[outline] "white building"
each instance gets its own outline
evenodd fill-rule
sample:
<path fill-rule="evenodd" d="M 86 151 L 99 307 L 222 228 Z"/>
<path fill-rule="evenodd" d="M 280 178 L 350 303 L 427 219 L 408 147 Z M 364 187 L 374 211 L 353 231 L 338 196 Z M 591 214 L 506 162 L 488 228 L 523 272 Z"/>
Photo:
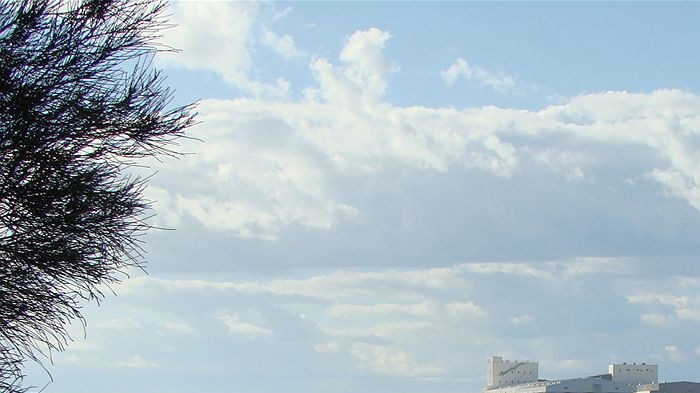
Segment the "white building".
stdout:
<path fill-rule="evenodd" d="M 658 366 L 644 363 L 639 364 L 635 363 L 629 364 L 623 363 L 621 364 L 617 364 L 609 365 L 607 373 L 611 375 L 612 381 L 617 382 L 634 385 L 653 384 L 658 382 Z"/>
<path fill-rule="evenodd" d="M 579 378 L 559 380 L 543 380 L 536 382 L 527 383 L 515 385 L 511 385 L 493 389 L 485 389 L 489 393 L 636 393 L 636 387 L 632 385 L 622 384 L 610 381 L 602 376 L 596 376 L 594 377 Z"/>
<path fill-rule="evenodd" d="M 487 384 L 483 393 L 700 393 L 700 383 L 686 382 L 658 383 L 658 366 L 644 363 L 626 363 L 609 365 L 607 374 L 579 378 L 556 380 L 543 380 L 538 378 L 538 363 L 529 361 L 515 361 L 505 360 L 499 356 L 491 356 L 487 362 Z"/>
<path fill-rule="evenodd" d="M 506 386 L 538 381 L 538 362 L 505 360 L 499 356 L 491 356 L 488 361 L 487 366 L 487 385 L 486 389 L 489 390 Z"/>
<path fill-rule="evenodd" d="M 700 383 L 690 382 L 666 382 L 662 383 L 658 383 L 641 385 L 638 386 L 637 393 L 700 393 Z"/>

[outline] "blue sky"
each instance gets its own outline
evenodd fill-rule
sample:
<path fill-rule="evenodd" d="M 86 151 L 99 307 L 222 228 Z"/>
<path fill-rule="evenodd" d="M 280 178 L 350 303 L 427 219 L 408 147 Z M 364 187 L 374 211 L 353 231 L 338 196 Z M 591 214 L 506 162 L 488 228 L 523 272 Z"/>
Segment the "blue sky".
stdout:
<path fill-rule="evenodd" d="M 700 359 L 700 266 L 700 80 L 697 48 L 699 3 L 625 3 L 179 2 L 172 5 L 174 28 L 165 31 L 164 42 L 182 51 L 158 56 L 155 63 L 165 71 L 178 103 L 199 100 L 200 121 L 181 148 L 191 156 L 151 163 L 147 173 L 157 171 L 146 194 L 155 202 L 156 224 L 176 231 L 156 231 L 145 237 L 150 276 L 135 273 L 98 307 L 88 305 L 86 338 L 78 325 L 67 351 L 53 355 L 51 392 L 268 392 L 478 392 L 485 383 L 485 360 L 491 355 L 540 361 L 540 377 L 555 378 L 603 373 L 611 362 L 658 362 L 662 380 L 696 380 Z M 49 377 L 34 369 L 30 381 L 43 386 Z"/>

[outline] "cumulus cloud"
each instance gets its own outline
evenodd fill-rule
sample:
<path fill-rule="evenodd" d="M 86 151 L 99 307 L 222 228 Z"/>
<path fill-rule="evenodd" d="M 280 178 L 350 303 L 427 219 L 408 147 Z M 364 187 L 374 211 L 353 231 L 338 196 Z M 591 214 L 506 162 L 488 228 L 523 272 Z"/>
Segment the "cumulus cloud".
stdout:
<path fill-rule="evenodd" d="M 165 33 L 164 42 L 180 50 L 180 54 L 164 54 L 161 60 L 171 66 L 181 66 L 192 69 L 218 70 L 227 80 L 237 83 L 243 82 L 252 65 L 252 61 L 249 50 L 251 44 L 252 32 L 257 12 L 257 5 L 252 3 L 198 2 L 178 2 L 171 5 L 173 13 L 174 21 L 179 27 L 168 29 Z"/>
<path fill-rule="evenodd" d="M 373 28 L 351 34 L 338 54 L 337 64 L 326 58 L 313 58 L 309 64 L 317 84 L 305 89 L 305 98 L 298 101 L 261 99 L 207 99 L 199 105 L 201 123 L 190 134 L 207 142 L 184 146 L 197 155 L 161 169 L 164 176 L 170 171 L 188 180 L 185 187 L 155 185 L 150 192 L 160 201 L 157 208 L 165 223 L 178 223 L 186 215 L 212 229 L 229 232 L 241 237 L 276 239 L 281 229 L 296 226 L 330 231 L 341 223 L 364 217 L 360 206 L 347 199 L 339 185 L 350 179 L 359 186 L 381 176 L 393 176 L 398 167 L 405 173 L 478 171 L 508 180 L 531 166 L 553 172 L 570 182 L 596 182 L 594 170 L 614 162 L 602 162 L 596 147 L 627 146 L 648 149 L 648 166 L 631 177 L 646 178 L 662 186 L 669 197 L 681 198 L 700 210 L 700 147 L 696 144 L 700 110 L 700 97 L 677 90 L 661 90 L 649 93 L 609 92 L 586 94 L 535 111 L 490 107 L 460 109 L 394 105 L 385 100 L 390 75 L 399 69 L 383 52 L 392 35 L 385 31 Z M 197 46 L 203 53 L 194 52 L 172 62 L 191 68 L 217 69 L 228 80 L 251 91 L 257 90 L 249 78 L 252 61 L 248 50 L 258 9 L 257 3 L 209 3 L 189 10 L 190 3 L 177 3 L 182 25 L 194 31 L 179 39 L 186 45 Z M 442 74 L 449 83 L 465 73 L 502 90 L 514 83 L 471 66 L 462 59 Z M 291 40 L 267 31 L 265 41 L 291 57 L 296 52 Z M 236 29 L 216 27 L 232 24 Z"/>
<path fill-rule="evenodd" d="M 119 291 L 123 294 L 132 294 L 147 288 L 171 291 L 228 291 L 254 295 L 262 295 L 285 296 L 307 298 L 337 303 L 337 310 L 343 310 L 342 300 L 346 299 L 369 298 L 380 297 L 386 299 L 389 295 L 398 303 L 364 305 L 355 310 L 362 310 L 366 314 L 380 314 L 384 312 L 410 314 L 427 314 L 432 308 L 432 304 L 424 301 L 423 291 L 441 289 L 457 290 L 467 288 L 469 284 L 464 276 L 462 265 L 452 267 L 409 270 L 401 271 L 397 270 L 362 272 L 340 270 L 299 279 L 274 279 L 267 281 L 241 282 L 201 280 L 190 279 L 184 280 L 172 280 L 145 276 L 132 279 L 121 285 Z M 416 300 L 421 303 L 410 303 Z"/>
<path fill-rule="evenodd" d="M 481 316 L 485 314 L 485 312 L 482 307 L 470 301 L 471 302 L 453 302 L 446 304 L 447 309 L 450 314 L 455 317 L 470 316 Z"/>
<path fill-rule="evenodd" d="M 692 207 L 696 204 L 694 195 L 700 188 L 700 169 L 696 168 L 694 150 L 677 148 L 678 144 L 690 143 L 694 130 L 675 131 L 674 120 L 664 113 L 673 112 L 682 117 L 683 106 L 694 106 L 700 114 L 700 100 L 692 95 L 676 91 L 659 91 L 651 94 L 609 93 L 577 98 L 566 104 L 548 107 L 536 112 L 491 108 L 461 110 L 415 107 L 396 107 L 386 104 L 358 108 L 357 103 L 362 101 L 361 94 L 351 92 L 358 87 L 338 87 L 339 81 L 350 83 L 346 76 L 332 82 L 321 82 L 321 90 L 330 102 L 270 103 L 262 104 L 252 100 L 206 100 L 200 106 L 203 122 L 192 134 L 208 141 L 195 149 L 199 152 L 191 169 L 219 187 L 219 195 L 205 195 L 212 190 L 188 187 L 174 198 L 177 210 L 164 212 L 170 221 L 176 221 L 178 215 L 188 214 L 214 229 L 231 231 L 240 235 L 273 238 L 278 229 L 292 224 L 324 229 L 332 229 L 339 220 L 363 213 L 344 200 L 331 181 L 358 172 L 370 176 L 382 175 L 391 168 L 392 162 L 420 171 L 477 170 L 505 178 L 515 175 L 526 162 L 536 162 L 550 167 L 568 180 L 581 179 L 585 171 L 584 160 L 564 159 L 551 152 L 556 147 L 549 146 L 542 152 L 532 146 L 554 134 L 584 143 L 640 145 L 651 149 L 666 165 L 663 171 L 651 168 L 650 177 L 669 191 L 669 195 L 686 199 Z M 627 99 L 638 104 L 634 110 L 612 114 L 610 108 Z M 337 76 L 339 72 L 326 62 L 324 74 Z M 246 135 L 273 135 L 276 139 L 251 139 Z M 591 110 L 592 101 L 596 101 L 601 113 Z M 671 177 L 661 175 L 669 170 L 677 174 Z M 340 92 L 350 96 L 339 99 Z"/>
<path fill-rule="evenodd" d="M 653 179 L 665 185 L 668 194 L 675 197 L 679 197 L 686 200 L 691 206 L 700 211 L 700 191 L 697 173 L 685 174 L 678 170 L 663 170 L 655 169 L 648 174 Z"/>
<path fill-rule="evenodd" d="M 180 67 L 193 70 L 215 71 L 227 82 L 257 97 L 283 97 L 289 93 L 289 83 L 280 77 L 273 82 L 266 83 L 255 79 L 253 73 L 253 60 L 251 48 L 255 38 L 255 28 L 260 12 L 260 4 L 252 2 L 195 2 L 182 1 L 170 3 L 176 27 L 164 31 L 163 44 L 181 50 L 177 52 L 165 52 L 158 55 L 158 61 L 169 67 Z M 291 38 L 269 36 L 263 41 L 269 43 L 276 50 L 289 51 L 293 49 Z"/>
<path fill-rule="evenodd" d="M 383 346 L 360 343 L 356 343 L 351 350 L 352 355 L 356 357 L 361 367 L 365 367 L 381 373 L 404 376 L 432 376 L 440 374 L 444 371 L 439 368 L 428 364 L 421 364 L 409 353 L 399 349 Z"/>
<path fill-rule="evenodd" d="M 539 151 L 532 152 L 532 158 L 534 162 L 552 170 L 552 171 L 562 175 L 567 181 L 574 182 L 585 181 L 585 173 L 583 169 L 584 165 L 589 164 L 589 160 L 586 155 L 578 152 L 574 152 L 564 149 L 557 149 L 547 148 Z M 528 149 L 524 148 L 525 152 Z"/>
<path fill-rule="evenodd" d="M 305 155 L 301 146 L 284 146 L 288 130 L 279 124 L 271 123 L 263 119 L 250 121 L 248 116 L 230 117 L 221 113 L 203 113 L 201 119 L 207 130 L 200 134 L 208 143 L 204 146 L 193 145 L 192 149 L 199 153 L 184 171 L 193 179 L 187 184 L 192 191 L 180 193 L 163 198 L 157 208 L 168 222 L 176 222 L 178 217 L 187 215 L 216 230 L 232 231 L 242 237 L 259 237 L 267 239 L 274 239 L 279 228 L 292 224 L 315 228 L 330 229 L 338 218 L 355 215 L 357 209 L 333 198 L 332 191 L 324 188 L 326 175 L 317 159 Z M 210 184 L 217 184 L 216 194 L 211 194 Z M 274 141 L 276 132 L 282 140 Z M 208 181 L 203 184 L 202 177 Z"/>
<path fill-rule="evenodd" d="M 351 339 L 372 337 L 395 341 L 411 337 L 426 331 L 434 327 L 432 323 L 427 321 L 398 321 L 371 323 L 374 321 L 359 320 L 361 323 L 357 326 L 350 326 L 343 324 L 330 324 L 321 327 L 321 331 L 328 336 L 339 338 L 343 337 Z M 383 319 L 388 321 L 388 318 Z"/>
<path fill-rule="evenodd" d="M 661 304 L 662 305 L 670 306 L 676 309 L 684 309 L 689 304 L 690 300 L 687 296 L 683 295 L 681 296 L 665 293 L 642 293 L 640 294 L 627 295 L 627 300 L 631 303 Z"/>
<path fill-rule="evenodd" d="M 181 214 L 175 208 L 174 202 L 171 198 L 170 193 L 166 189 L 152 185 L 149 185 L 144 192 L 145 199 L 152 202 L 152 207 L 160 213 L 155 218 L 151 220 L 151 224 L 157 227 L 170 228 L 176 227 L 181 221 Z"/>
<path fill-rule="evenodd" d="M 458 58 L 450 67 L 441 73 L 444 81 L 449 86 L 453 86 L 457 79 L 461 77 L 472 83 L 485 86 L 503 94 L 512 93 L 521 88 L 514 77 L 501 73 L 495 73 L 480 67 L 472 65 L 462 58 Z"/>
<path fill-rule="evenodd" d="M 583 275 L 593 275 L 597 274 L 616 275 L 624 275 L 630 273 L 633 269 L 633 261 L 627 258 L 581 257 L 563 261 L 555 261 L 540 263 L 530 263 L 510 262 L 498 263 L 494 262 L 480 263 L 470 263 L 462 265 L 462 268 L 471 272 L 482 274 L 497 274 L 527 276 L 534 278 L 545 280 L 553 280 L 568 279 Z"/>
<path fill-rule="evenodd" d="M 253 374 L 259 371 L 259 364 L 269 364 L 273 377 L 296 365 L 330 373 L 341 371 L 351 379 L 377 374 L 376 378 L 418 378 L 444 384 L 473 378 L 477 387 L 483 384 L 483 361 L 492 354 L 541 360 L 542 369 L 552 374 L 582 375 L 605 364 L 610 353 L 617 354 L 625 361 L 637 356 L 619 336 L 636 335 L 647 338 L 644 353 L 658 353 L 664 359 L 691 364 L 698 359 L 692 353 L 697 321 L 678 317 L 685 311 L 696 309 L 697 281 L 687 275 L 659 281 L 643 260 L 626 260 L 630 265 L 614 273 L 611 263 L 592 263 L 588 270 L 579 265 L 567 274 L 563 266 L 571 261 L 493 263 L 498 269 L 486 270 L 488 263 L 451 265 L 443 268 L 382 269 L 267 272 L 253 277 L 183 279 L 148 276 L 137 277 L 114 289 L 120 294 L 109 306 L 123 311 L 120 322 L 107 318 L 111 325 L 130 326 L 138 320 L 143 329 L 95 329 L 91 337 L 92 351 L 79 352 L 81 365 L 107 353 L 120 361 L 120 367 L 155 367 L 161 370 L 214 369 L 222 364 L 229 364 L 226 374 L 250 366 Z M 659 331 L 668 326 L 673 327 L 674 342 Z M 574 267 L 588 258 L 577 258 Z M 579 318 L 583 313 L 597 318 Z M 222 345 L 234 340 L 237 345 Z M 535 276 L 520 271 L 537 272 Z M 599 348 L 608 348 L 602 355 Z"/>
<path fill-rule="evenodd" d="M 630 290 L 626 295 L 626 299 L 630 304 L 637 305 L 644 310 L 655 310 L 655 312 L 642 312 L 640 317 L 643 322 L 650 325 L 663 326 L 671 323 L 697 325 L 700 321 L 700 297 L 697 292 L 699 286 L 696 279 L 680 276 L 667 279 L 663 288 L 659 287 L 650 291 Z"/>
<path fill-rule="evenodd" d="M 696 308 L 681 308 L 676 311 L 678 316 L 678 318 L 692 321 L 700 323 L 700 307 Z M 697 303 L 696 306 L 700 306 L 700 303 Z"/>
<path fill-rule="evenodd" d="M 280 55 L 289 60 L 293 60 L 302 56 L 302 52 L 295 45 L 293 37 L 288 35 L 280 36 L 269 30 L 265 30 L 262 35 L 261 41 L 263 45 L 267 46 Z"/>
<path fill-rule="evenodd" d="M 641 314 L 640 317 L 641 321 L 645 323 L 646 324 L 657 326 L 663 326 L 667 324 L 668 320 L 667 316 L 663 314 Z"/>
<path fill-rule="evenodd" d="M 328 312 L 332 317 L 347 317 L 352 318 L 374 316 L 399 315 L 403 315 L 419 317 L 424 317 L 429 315 L 434 312 L 435 306 L 432 302 L 424 302 L 417 304 L 404 305 L 396 304 L 385 304 L 363 305 L 343 304 L 331 306 Z"/>
<path fill-rule="evenodd" d="M 687 359 L 687 357 L 677 346 L 673 345 L 666 345 L 665 348 L 667 355 L 672 361 L 677 362 L 685 362 Z"/>
<path fill-rule="evenodd" d="M 514 324 L 519 325 L 523 324 L 527 324 L 531 322 L 533 318 L 529 315 L 525 314 L 524 315 L 516 316 L 509 318 L 509 321 Z"/>
<path fill-rule="evenodd" d="M 288 16 L 289 16 L 292 11 L 292 7 L 286 7 L 282 9 L 274 9 L 272 18 L 273 22 L 276 22 L 280 20 L 284 19 Z"/>
<path fill-rule="evenodd" d="M 339 346 L 338 342 L 332 341 L 328 342 L 326 342 L 317 344 L 313 347 L 315 351 L 319 353 L 332 354 L 337 353 L 339 350 Z"/>
<path fill-rule="evenodd" d="M 271 333 L 271 331 L 263 327 L 250 323 L 239 320 L 239 316 L 235 314 L 231 315 L 227 315 L 220 316 L 220 319 L 227 327 L 230 332 L 234 334 L 250 335 L 257 336 L 262 335 L 266 335 Z"/>
<path fill-rule="evenodd" d="M 351 35 L 339 55 L 339 59 L 348 65 L 343 70 L 343 75 L 357 86 L 363 86 L 363 93 L 377 99 L 383 95 L 387 87 L 387 76 L 399 68 L 384 56 L 383 49 L 391 36 L 388 32 L 375 28 L 364 31 L 358 31 Z"/>

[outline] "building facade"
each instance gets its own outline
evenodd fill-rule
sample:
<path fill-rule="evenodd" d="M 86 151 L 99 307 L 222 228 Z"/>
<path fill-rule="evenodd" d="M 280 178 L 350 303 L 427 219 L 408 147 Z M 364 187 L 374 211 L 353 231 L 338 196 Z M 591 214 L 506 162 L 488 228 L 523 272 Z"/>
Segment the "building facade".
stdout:
<path fill-rule="evenodd" d="M 653 384 L 658 382 L 658 365 L 654 365 L 643 363 L 639 364 L 635 363 L 629 364 L 624 363 L 618 364 L 609 365 L 608 370 L 608 374 L 610 374 L 613 381 L 628 384 L 638 385 L 649 384 Z"/>
<path fill-rule="evenodd" d="M 639 393 L 700 393 L 700 383 L 692 382 L 687 382 L 684 381 L 680 382 L 669 382 L 649 384 L 639 385 L 637 391 Z"/>
<path fill-rule="evenodd" d="M 482 393 L 700 393 L 700 383 L 690 382 L 684 382 L 658 383 L 658 365 L 642 363 L 626 363 L 609 365 L 607 374 L 578 378 L 555 380 L 547 380 L 539 379 L 538 372 L 538 363 L 530 361 L 516 361 L 506 360 L 499 356 L 491 356 L 487 362 L 487 384 Z"/>
<path fill-rule="evenodd" d="M 491 356 L 487 363 L 487 390 L 513 385 L 534 382 L 538 382 L 538 362 L 505 360 L 499 356 Z"/>

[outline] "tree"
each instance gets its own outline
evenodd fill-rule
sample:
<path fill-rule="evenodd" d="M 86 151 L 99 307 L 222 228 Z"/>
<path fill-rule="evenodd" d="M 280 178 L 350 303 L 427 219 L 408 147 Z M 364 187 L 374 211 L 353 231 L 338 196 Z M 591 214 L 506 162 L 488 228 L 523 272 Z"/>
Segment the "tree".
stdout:
<path fill-rule="evenodd" d="M 0 391 L 24 392 L 22 367 L 25 361 L 41 361 L 47 351 L 62 350 L 70 338 L 65 327 L 71 321 L 84 321 L 80 311 L 82 302 L 102 300 L 104 288 L 125 278 L 129 268 L 145 266 L 139 239 L 151 227 L 148 222 L 149 203 L 142 194 L 147 180 L 129 173 L 144 157 L 175 156 L 177 143 L 194 120 L 193 105 L 170 108 L 171 91 L 163 85 L 163 76 L 150 65 L 155 52 L 168 49 L 156 45 L 165 24 L 166 3 L 141 0 L 32 0 L 16 1 L 0 0 Z"/>

